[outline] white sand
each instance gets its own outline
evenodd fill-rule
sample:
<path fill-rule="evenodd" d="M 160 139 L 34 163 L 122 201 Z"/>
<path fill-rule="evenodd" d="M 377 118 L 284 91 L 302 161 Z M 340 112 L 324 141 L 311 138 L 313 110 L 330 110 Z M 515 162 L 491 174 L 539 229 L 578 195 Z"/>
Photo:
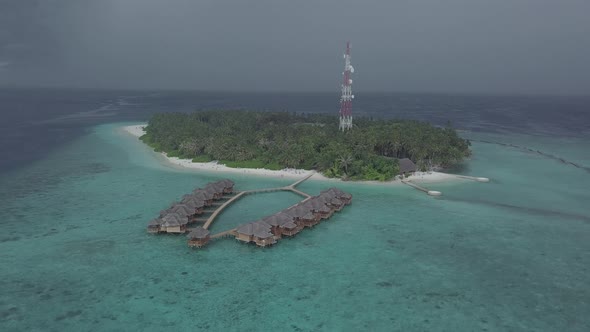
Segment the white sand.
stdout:
<path fill-rule="evenodd" d="M 173 165 L 196 170 L 211 171 L 226 173 L 253 175 L 278 178 L 288 178 L 299 179 L 313 172 L 315 172 L 310 179 L 314 179 L 326 181 L 341 181 L 338 179 L 328 178 L 320 174 L 313 171 L 298 169 L 268 170 L 268 169 L 231 168 L 213 161 L 204 163 L 200 162 L 194 162 L 189 159 L 182 159 L 175 157 L 168 157 L 166 153 L 162 153 L 166 160 Z M 420 182 L 437 182 L 460 179 L 456 176 L 451 174 L 436 172 L 417 172 L 406 179 L 411 180 L 416 180 Z M 141 124 L 139 125 L 126 126 L 122 129 L 135 137 L 139 137 L 146 133 L 142 130 L 147 124 Z M 402 184 L 400 180 L 396 179 L 388 182 L 370 181 L 359 181 L 362 183 L 366 183 L 386 185 L 394 185 Z"/>

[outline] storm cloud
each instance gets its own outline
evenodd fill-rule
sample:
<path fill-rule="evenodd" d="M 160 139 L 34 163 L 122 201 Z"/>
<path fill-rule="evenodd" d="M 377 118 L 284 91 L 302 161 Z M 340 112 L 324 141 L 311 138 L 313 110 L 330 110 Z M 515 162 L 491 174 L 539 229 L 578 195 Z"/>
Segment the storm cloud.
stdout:
<path fill-rule="evenodd" d="M 355 0 L 293 1 L 271 0 L 238 1 L 210 0 L 0 0 L 0 86 L 56 86 L 102 88 L 230 90 L 259 90 L 338 91 L 342 69 L 342 53 L 347 39 L 352 43 L 352 60 L 356 70 L 354 76 L 355 90 L 376 91 L 564 94 L 588 94 L 590 90 L 590 19 L 590 1 L 584 0 Z"/>

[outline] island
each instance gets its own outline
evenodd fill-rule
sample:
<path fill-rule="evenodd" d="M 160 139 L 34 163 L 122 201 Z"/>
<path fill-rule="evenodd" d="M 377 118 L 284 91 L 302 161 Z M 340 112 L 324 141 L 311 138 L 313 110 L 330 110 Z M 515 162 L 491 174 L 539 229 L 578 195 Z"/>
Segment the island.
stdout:
<path fill-rule="evenodd" d="M 285 112 L 237 111 L 202 111 L 190 113 L 159 113 L 152 116 L 144 130 L 145 134 L 139 138 L 156 151 L 165 153 L 169 157 L 189 159 L 196 163 L 217 162 L 226 166 L 243 169 L 252 168 L 278 170 L 289 168 L 296 169 L 314 170 L 329 178 L 350 180 L 388 181 L 408 170 L 406 163 L 411 163 L 418 171 L 429 171 L 447 168 L 461 162 L 471 154 L 469 141 L 460 137 L 451 126 L 439 127 L 425 122 L 410 120 L 389 120 L 365 118 L 357 118 L 353 129 L 345 132 L 339 131 L 338 122 L 335 116 L 324 114 L 300 114 Z"/>

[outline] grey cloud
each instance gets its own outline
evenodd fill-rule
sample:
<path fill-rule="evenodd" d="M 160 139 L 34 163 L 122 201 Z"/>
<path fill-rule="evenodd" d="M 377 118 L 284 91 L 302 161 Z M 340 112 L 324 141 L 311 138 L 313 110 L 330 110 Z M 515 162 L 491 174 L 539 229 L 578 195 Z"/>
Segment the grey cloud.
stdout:
<path fill-rule="evenodd" d="M 168 88 L 218 90 L 304 90 L 338 91 L 342 66 L 341 54 L 346 40 L 353 41 L 352 59 L 356 69 L 354 86 L 358 90 L 513 93 L 588 93 L 590 86 L 590 37 L 590 22 L 586 16 L 590 9 L 590 2 L 582 0 L 551 1 L 547 0 L 458 0 L 292 1 L 270 0 L 248 1 L 81 0 L 13 1 L 0 1 L 0 60 L 13 63 L 0 74 L 0 84 L 132 88 Z"/>

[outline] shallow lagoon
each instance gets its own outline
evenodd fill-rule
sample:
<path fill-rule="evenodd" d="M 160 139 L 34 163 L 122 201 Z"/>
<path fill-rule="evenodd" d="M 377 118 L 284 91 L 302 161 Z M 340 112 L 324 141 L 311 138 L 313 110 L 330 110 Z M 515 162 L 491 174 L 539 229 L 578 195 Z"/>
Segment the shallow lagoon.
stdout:
<path fill-rule="evenodd" d="M 590 173 L 519 149 L 474 142 L 474 155 L 462 173 L 492 178 L 489 184 L 466 181 L 427 185 L 445 195 L 436 199 L 405 186 L 375 186 L 343 182 L 339 187 L 354 194 L 354 203 L 326 222 L 265 250 L 228 239 L 217 241 L 202 250 L 189 249 L 183 236 L 149 236 L 145 231 L 146 222 L 182 194 L 224 175 L 196 173 L 164 166 L 146 147 L 118 130 L 120 124 L 100 126 L 33 165 L 2 177 L 0 193 L 3 201 L 0 242 L 3 289 L 0 295 L 0 329 L 4 331 L 65 330 L 241 330 L 439 330 L 443 331 L 554 330 L 587 331 L 590 324 L 590 270 L 590 217 L 588 211 Z M 296 195 L 284 193 L 251 196 L 224 212 L 213 227 L 214 231 L 282 209 L 300 200 Z M 291 181 L 231 175 L 239 190 L 283 185 Z M 561 142 L 544 138 L 502 135 L 509 142 L 553 151 Z M 560 152 L 588 166 L 590 145 L 579 139 Z M 305 182 L 299 189 L 314 194 L 333 183 Z M 496 135 L 478 134 L 478 138 L 496 140 Z"/>

